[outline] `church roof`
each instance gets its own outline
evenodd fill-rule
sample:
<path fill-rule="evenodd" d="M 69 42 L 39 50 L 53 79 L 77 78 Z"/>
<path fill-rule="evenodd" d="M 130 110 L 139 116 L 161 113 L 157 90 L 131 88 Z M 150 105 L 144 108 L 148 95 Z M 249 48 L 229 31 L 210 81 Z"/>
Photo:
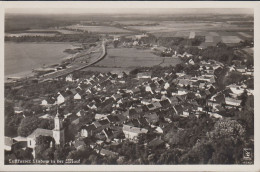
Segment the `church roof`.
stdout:
<path fill-rule="evenodd" d="M 53 137 L 53 131 L 51 130 L 38 128 L 35 130 L 34 131 L 34 132 L 30 134 L 27 138 L 36 138 L 41 135 L 42 136 L 49 136 Z"/>

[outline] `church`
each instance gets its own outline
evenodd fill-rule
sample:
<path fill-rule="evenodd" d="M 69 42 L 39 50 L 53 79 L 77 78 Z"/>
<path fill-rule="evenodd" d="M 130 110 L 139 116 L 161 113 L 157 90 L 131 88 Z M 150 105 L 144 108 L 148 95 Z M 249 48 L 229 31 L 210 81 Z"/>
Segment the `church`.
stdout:
<path fill-rule="evenodd" d="M 52 137 L 55 141 L 55 144 L 58 145 L 63 145 L 65 143 L 64 130 L 62 123 L 62 119 L 60 113 L 59 115 L 58 111 L 54 119 L 54 128 L 53 130 L 43 129 L 42 128 L 38 128 L 32 132 L 28 137 L 27 135 L 27 147 L 32 148 L 33 150 L 33 154 L 35 158 L 36 137 L 37 138 L 39 136 L 48 136 Z"/>

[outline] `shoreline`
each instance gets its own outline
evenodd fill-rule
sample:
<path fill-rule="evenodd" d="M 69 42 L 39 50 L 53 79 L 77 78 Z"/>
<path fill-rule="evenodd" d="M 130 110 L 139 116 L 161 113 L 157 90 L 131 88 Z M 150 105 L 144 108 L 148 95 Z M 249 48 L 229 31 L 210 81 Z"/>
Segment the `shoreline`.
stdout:
<path fill-rule="evenodd" d="M 35 73 L 34 73 L 31 68 L 30 70 L 23 71 L 15 73 L 8 74 L 7 75 L 5 71 L 4 74 L 4 83 L 12 82 L 13 81 L 22 79 L 35 76 Z M 19 42 L 9 41 L 5 41 L 5 43 L 9 43 L 22 44 L 26 43 L 31 44 L 44 44 L 48 43 L 53 44 L 70 44 L 71 46 L 71 48 L 79 48 L 83 45 L 81 43 L 73 42 Z M 64 49 L 63 52 L 65 57 L 63 57 L 57 61 L 58 62 L 48 64 L 44 66 L 44 68 L 48 68 L 56 64 L 59 65 L 61 65 L 64 60 L 67 60 L 72 58 L 76 56 L 79 53 L 74 54 L 70 54 L 64 51 L 67 49 Z M 40 67 L 36 68 L 37 69 L 43 68 L 42 65 L 44 64 L 40 64 Z M 11 77 L 10 78 L 10 79 L 7 78 Z"/>

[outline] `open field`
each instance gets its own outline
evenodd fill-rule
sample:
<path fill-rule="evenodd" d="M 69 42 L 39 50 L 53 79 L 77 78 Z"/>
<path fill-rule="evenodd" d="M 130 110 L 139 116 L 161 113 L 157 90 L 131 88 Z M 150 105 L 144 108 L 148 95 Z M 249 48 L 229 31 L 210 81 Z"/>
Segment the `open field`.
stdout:
<path fill-rule="evenodd" d="M 228 23 L 216 22 L 184 22 L 166 21 L 162 21 L 159 25 L 153 26 L 128 26 L 128 28 L 136 29 L 149 32 L 150 33 L 163 32 L 182 31 L 204 30 L 206 31 L 211 30 L 220 29 L 218 30 L 227 29 L 239 29 L 236 25 L 226 24 Z"/>
<path fill-rule="evenodd" d="M 182 37 L 189 38 L 190 34 L 190 32 L 180 32 L 180 31 L 176 33 L 174 37 Z"/>
<path fill-rule="evenodd" d="M 206 44 L 208 42 L 213 42 L 213 36 L 206 36 L 205 39 Z"/>
<path fill-rule="evenodd" d="M 148 66 L 159 65 L 162 61 L 163 59 L 160 57 L 153 54 L 151 50 L 140 50 L 133 48 L 114 48 L 112 49 L 108 49 L 106 58 L 96 64 L 96 66 L 116 67 L 123 67 L 142 66 Z"/>
<path fill-rule="evenodd" d="M 6 33 L 5 36 L 12 37 L 16 37 L 31 36 L 39 36 L 52 37 L 56 35 L 53 33 Z"/>
<path fill-rule="evenodd" d="M 209 32 L 209 35 L 212 36 L 218 36 L 220 35 L 216 32 Z"/>
<path fill-rule="evenodd" d="M 181 60 L 178 58 L 168 57 L 164 57 L 163 63 L 160 64 L 160 66 L 171 66 L 169 65 L 175 66 L 177 64 L 181 63 Z"/>
<path fill-rule="evenodd" d="M 118 67 L 100 67 L 95 66 L 91 67 L 88 67 L 81 70 L 84 71 L 93 71 L 105 73 L 117 70 L 118 71 L 130 72 L 132 70 L 136 68 L 134 67 L 124 67 L 126 68 Z"/>
<path fill-rule="evenodd" d="M 249 55 L 253 57 L 254 53 L 254 48 L 244 48 L 243 51 L 244 51 Z"/>
<path fill-rule="evenodd" d="M 236 36 L 222 36 L 221 38 L 223 43 L 226 43 L 228 44 L 231 43 L 229 44 L 238 43 L 242 40 L 238 37 Z"/>
<path fill-rule="evenodd" d="M 115 27 L 111 26 L 91 26 L 77 25 L 73 25 L 71 26 L 67 26 L 68 29 L 72 29 L 84 31 L 99 33 L 127 33 L 131 32 L 131 31 Z"/>
<path fill-rule="evenodd" d="M 242 32 L 238 32 L 238 34 L 244 37 L 248 38 L 252 38 L 254 36 L 247 34 L 249 33 Z"/>
<path fill-rule="evenodd" d="M 146 67 L 150 67 L 155 65 L 159 65 L 163 63 L 174 66 L 175 64 L 179 63 L 179 61 L 175 59 L 176 60 L 167 60 L 164 62 L 165 57 L 160 57 L 153 54 L 151 50 L 145 49 L 125 48 L 111 48 L 113 49 L 108 49 L 107 54 L 107 56 L 101 61 L 96 64 L 96 66 L 101 67 L 120 67 L 124 68 L 135 67 L 139 67 L 143 66 Z"/>
<path fill-rule="evenodd" d="M 129 26 L 127 25 L 131 26 L 129 25 L 136 25 L 134 26 L 141 25 L 155 25 L 159 23 L 154 21 L 140 20 L 131 20 L 129 21 L 116 21 L 113 23 L 123 24 L 121 25 Z"/>

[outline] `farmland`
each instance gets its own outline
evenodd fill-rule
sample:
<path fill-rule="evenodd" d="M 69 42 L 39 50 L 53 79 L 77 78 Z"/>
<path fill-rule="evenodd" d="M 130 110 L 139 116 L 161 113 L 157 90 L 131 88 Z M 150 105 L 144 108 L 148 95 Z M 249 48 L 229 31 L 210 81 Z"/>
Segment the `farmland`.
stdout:
<path fill-rule="evenodd" d="M 78 25 L 71 25 L 73 26 L 68 26 L 65 28 L 75 30 L 85 31 L 99 33 L 127 33 L 131 32 L 131 31 L 115 27 L 111 26 L 94 26 Z"/>
<path fill-rule="evenodd" d="M 106 58 L 96 64 L 96 66 L 103 67 L 124 67 L 122 68 L 134 67 L 138 66 L 151 67 L 151 66 L 163 64 L 164 65 L 173 65 L 173 66 L 179 63 L 180 62 L 177 58 L 177 60 L 170 57 L 172 59 L 163 60 L 167 58 L 165 57 L 160 57 L 153 54 L 151 50 L 144 49 L 126 48 L 111 48 L 113 49 L 108 49 L 108 53 Z"/>
<path fill-rule="evenodd" d="M 235 36 L 222 36 L 221 38 L 223 43 L 230 44 L 235 43 L 239 43 L 241 40 L 239 37 Z"/>

